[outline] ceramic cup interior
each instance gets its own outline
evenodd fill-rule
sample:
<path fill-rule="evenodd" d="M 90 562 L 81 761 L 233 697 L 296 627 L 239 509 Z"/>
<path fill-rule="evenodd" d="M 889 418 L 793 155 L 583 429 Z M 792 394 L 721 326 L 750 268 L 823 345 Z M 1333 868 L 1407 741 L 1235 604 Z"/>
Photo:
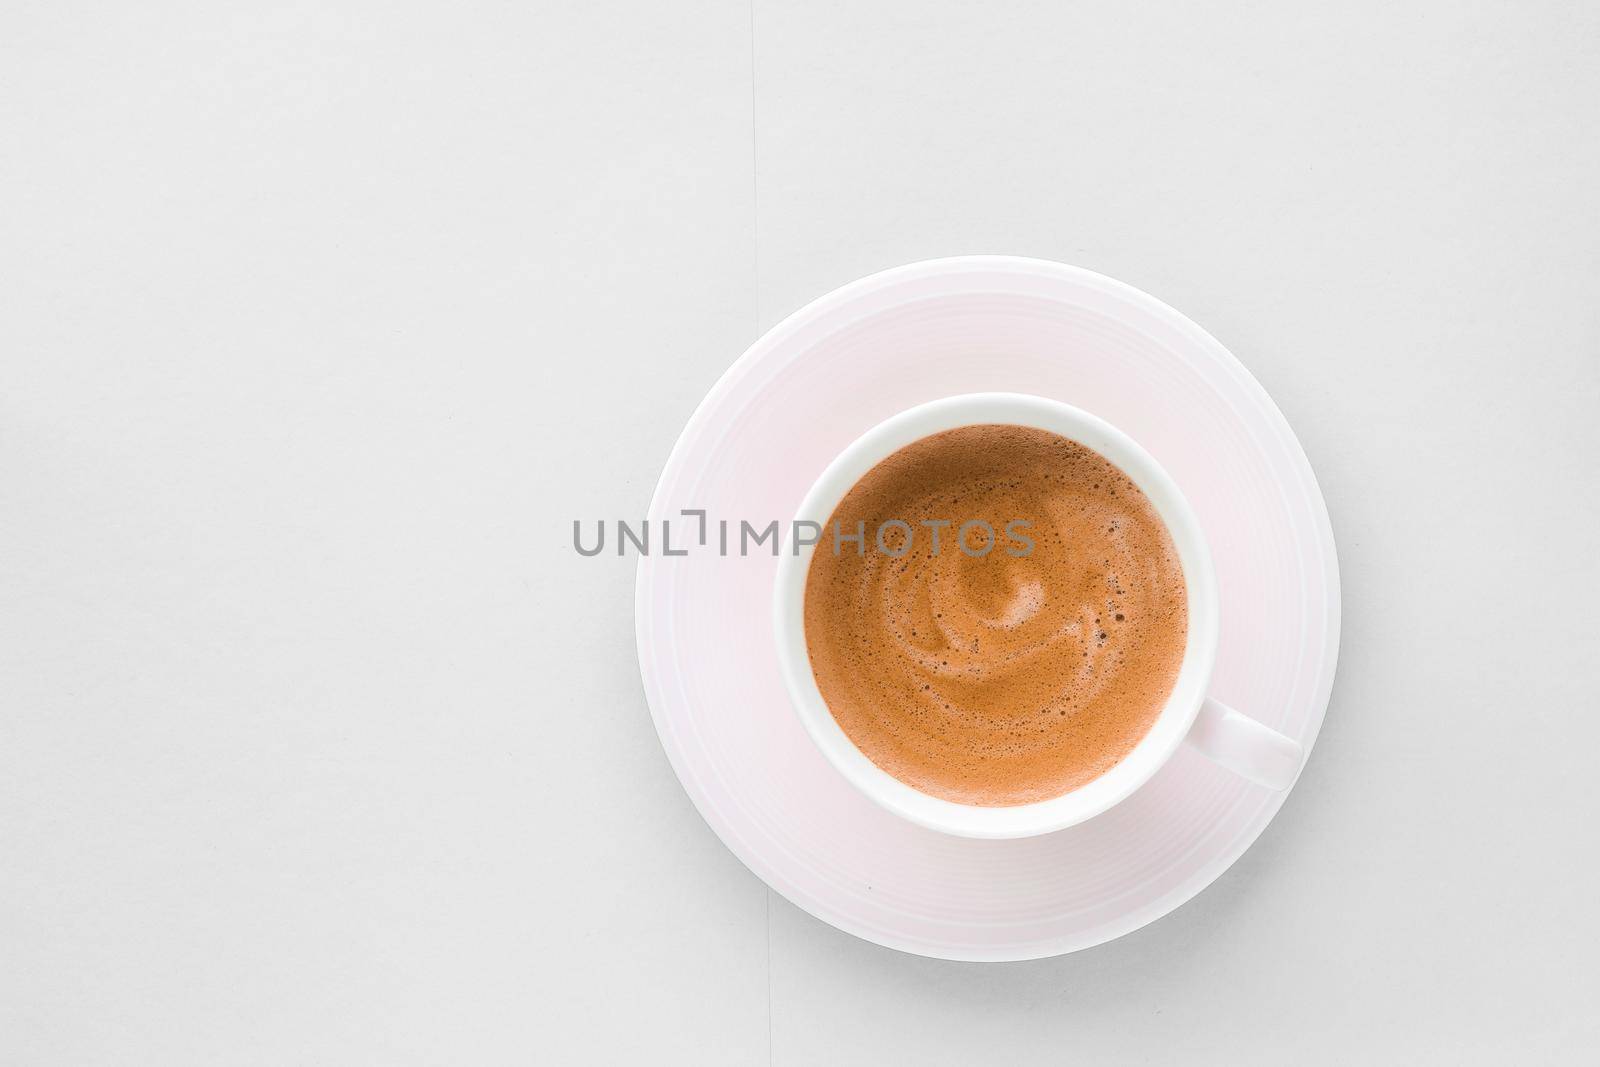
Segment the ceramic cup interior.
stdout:
<path fill-rule="evenodd" d="M 961 837 L 1014 838 L 1046 833 L 1075 825 L 1110 808 L 1146 783 L 1186 739 L 1204 702 L 1218 646 L 1218 595 L 1210 553 L 1194 513 L 1168 473 L 1131 437 L 1094 415 L 1053 399 L 1014 393 L 972 393 L 940 399 L 904 411 L 869 429 L 841 452 L 817 478 L 798 509 L 779 558 L 774 597 L 774 623 L 780 667 L 792 703 L 808 733 L 830 763 L 857 788 L 886 809 L 923 826 Z M 825 524 L 841 500 L 864 474 L 895 451 L 932 433 L 979 424 L 1012 424 L 1048 430 L 1095 450 L 1129 476 L 1145 494 L 1168 529 L 1182 565 L 1188 601 L 1188 630 L 1184 657 L 1174 687 L 1152 728 L 1126 757 L 1100 777 L 1075 790 L 1048 800 L 1002 808 L 959 804 L 918 791 L 879 768 L 854 745 L 835 720 L 817 686 L 806 645 L 804 622 L 805 582 L 816 546 L 795 535 L 804 523 Z"/>

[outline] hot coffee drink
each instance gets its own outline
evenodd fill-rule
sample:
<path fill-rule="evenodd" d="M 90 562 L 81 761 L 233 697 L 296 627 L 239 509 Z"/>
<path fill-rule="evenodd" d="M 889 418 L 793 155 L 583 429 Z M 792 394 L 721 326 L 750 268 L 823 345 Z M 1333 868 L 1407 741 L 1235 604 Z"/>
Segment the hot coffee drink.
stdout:
<path fill-rule="evenodd" d="M 805 641 L 818 687 L 835 720 L 855 745 L 883 770 L 923 793 L 970 805 L 1007 806 L 1051 799 L 1089 783 L 1122 760 L 1148 732 L 1166 704 L 1184 656 L 1188 619 L 1184 575 L 1172 538 L 1146 496 L 1124 473 L 1095 451 L 1049 431 L 1014 425 L 975 425 L 935 434 L 901 449 L 870 470 L 842 499 L 822 533 L 807 574 L 804 604 Z"/>

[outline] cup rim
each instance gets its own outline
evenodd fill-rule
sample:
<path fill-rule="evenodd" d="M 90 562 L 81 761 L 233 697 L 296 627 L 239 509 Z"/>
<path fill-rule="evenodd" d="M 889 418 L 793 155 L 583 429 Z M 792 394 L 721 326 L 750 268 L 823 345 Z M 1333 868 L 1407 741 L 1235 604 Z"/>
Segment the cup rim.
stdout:
<path fill-rule="evenodd" d="M 889 811 L 927 828 L 963 837 L 999 839 L 1032 836 L 1066 828 L 1096 816 L 1130 796 L 1168 761 L 1189 731 L 1209 688 L 1218 642 L 1218 595 L 1211 555 L 1194 512 L 1166 470 L 1132 438 L 1098 416 L 1053 399 L 1022 393 L 991 392 L 961 394 L 921 404 L 883 420 L 847 445 L 820 474 L 803 499 L 781 545 L 773 596 L 774 629 L 780 669 L 791 704 L 810 737 L 833 767 L 865 795 Z M 796 544 L 799 525 L 808 522 L 824 526 L 842 498 L 868 470 L 897 450 L 930 434 L 982 423 L 1022 425 L 1054 432 L 1095 450 L 1130 477 L 1152 503 L 1172 537 L 1182 566 L 1188 603 L 1188 623 L 1184 655 L 1177 679 L 1154 725 L 1120 762 L 1091 782 L 1059 796 L 1022 805 L 995 807 L 961 804 L 921 792 L 887 773 L 858 749 L 835 720 L 816 684 L 803 632 L 805 584 L 817 545 Z"/>

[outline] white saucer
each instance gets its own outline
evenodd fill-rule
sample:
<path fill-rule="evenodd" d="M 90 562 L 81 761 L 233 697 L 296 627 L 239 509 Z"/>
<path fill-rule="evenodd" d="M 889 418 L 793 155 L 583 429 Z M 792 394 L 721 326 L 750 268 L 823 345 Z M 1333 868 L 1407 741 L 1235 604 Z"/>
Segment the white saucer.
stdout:
<path fill-rule="evenodd" d="M 645 556 L 638 571 L 635 622 L 646 697 L 668 758 L 700 813 L 731 850 L 771 887 L 814 916 L 871 942 L 928 956 L 987 962 L 1069 953 L 1127 933 L 1175 909 L 1217 878 L 1259 835 L 1287 797 L 1249 784 L 1185 748 L 1132 798 L 1082 825 L 1041 837 L 999 841 L 952 838 L 898 819 L 855 791 L 815 749 L 789 705 L 778 671 L 770 619 L 775 563 L 769 554 L 718 556 L 716 521 L 729 519 L 736 547 L 739 522 L 787 521 L 819 471 L 860 432 L 898 411 L 944 395 L 995 390 L 1040 394 L 1092 411 L 1130 433 L 1171 473 L 1196 510 L 1212 547 L 1222 595 L 1222 636 L 1212 695 L 1312 748 L 1328 704 L 1337 653 L 1340 614 L 1337 560 L 1326 508 L 1305 455 L 1282 415 L 1243 366 L 1202 329 L 1147 294 L 1094 273 L 1044 261 L 1000 257 L 962 257 L 914 264 L 865 278 L 814 301 L 766 334 L 729 369 L 693 415 L 667 461 L 649 512 L 653 527 L 671 519 L 673 547 L 687 543 L 698 522 L 679 511 L 704 508 L 712 525 L 708 544 L 682 557 Z"/>

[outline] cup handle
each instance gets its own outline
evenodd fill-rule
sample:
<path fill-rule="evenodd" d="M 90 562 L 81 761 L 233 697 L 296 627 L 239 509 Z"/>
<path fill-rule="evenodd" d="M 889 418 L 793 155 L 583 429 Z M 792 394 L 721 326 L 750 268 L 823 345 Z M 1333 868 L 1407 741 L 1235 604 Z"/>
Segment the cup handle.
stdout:
<path fill-rule="evenodd" d="M 1206 698 L 1186 738 L 1187 743 L 1220 765 L 1257 784 L 1276 790 L 1286 790 L 1294 781 L 1303 760 L 1303 749 L 1299 743 L 1215 700 Z"/>

